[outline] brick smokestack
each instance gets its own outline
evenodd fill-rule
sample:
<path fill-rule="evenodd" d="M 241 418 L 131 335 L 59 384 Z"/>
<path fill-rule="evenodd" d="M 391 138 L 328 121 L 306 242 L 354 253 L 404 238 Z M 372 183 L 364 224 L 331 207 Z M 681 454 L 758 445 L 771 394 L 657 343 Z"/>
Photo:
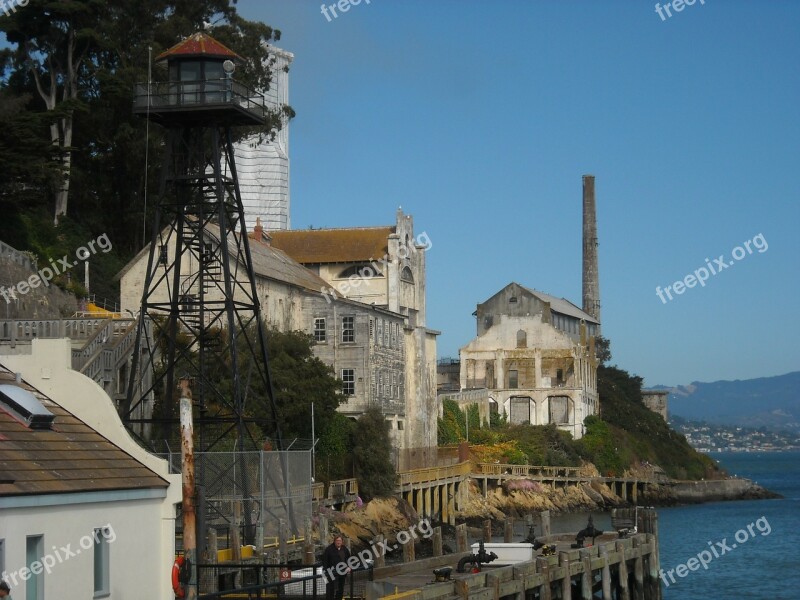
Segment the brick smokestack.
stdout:
<path fill-rule="evenodd" d="M 600 298 L 598 260 L 598 243 L 596 217 L 595 188 L 595 179 L 593 175 L 583 175 L 583 277 L 582 281 L 583 307 L 584 311 L 600 321 Z"/>

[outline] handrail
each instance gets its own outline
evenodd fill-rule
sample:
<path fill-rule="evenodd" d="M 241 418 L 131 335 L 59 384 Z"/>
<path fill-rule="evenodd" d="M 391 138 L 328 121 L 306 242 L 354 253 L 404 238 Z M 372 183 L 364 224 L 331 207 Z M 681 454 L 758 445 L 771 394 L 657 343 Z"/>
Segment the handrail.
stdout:
<path fill-rule="evenodd" d="M 466 461 L 455 465 L 439 467 L 431 467 L 398 472 L 398 485 L 406 485 L 464 476 L 470 474 L 473 469 L 471 461 Z"/>
<path fill-rule="evenodd" d="M 264 117 L 269 109 L 267 102 L 263 95 L 244 85 L 231 79 L 224 78 L 209 80 L 153 82 L 154 83 L 137 83 L 135 87 L 134 109 L 143 110 L 149 106 L 151 110 L 166 108 L 235 105 Z"/>

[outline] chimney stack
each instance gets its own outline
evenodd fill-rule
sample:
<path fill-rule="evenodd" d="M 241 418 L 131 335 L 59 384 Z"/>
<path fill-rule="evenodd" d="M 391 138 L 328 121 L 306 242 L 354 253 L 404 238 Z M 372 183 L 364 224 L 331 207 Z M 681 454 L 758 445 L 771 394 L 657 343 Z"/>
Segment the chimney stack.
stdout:
<path fill-rule="evenodd" d="M 595 179 L 593 175 L 583 175 L 583 278 L 582 282 L 583 304 L 583 311 L 600 321 L 600 299 L 598 261 L 598 243 L 596 219 L 595 186 Z"/>

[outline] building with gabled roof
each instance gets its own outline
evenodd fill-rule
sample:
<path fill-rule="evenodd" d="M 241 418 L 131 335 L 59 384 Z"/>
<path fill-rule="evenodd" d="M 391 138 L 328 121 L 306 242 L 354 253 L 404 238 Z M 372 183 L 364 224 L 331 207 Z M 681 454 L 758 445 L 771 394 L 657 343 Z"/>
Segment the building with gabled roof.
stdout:
<path fill-rule="evenodd" d="M 512 282 L 477 307 L 473 314 L 476 318 L 477 337 L 460 350 L 460 382 L 462 390 L 485 388 L 489 390 L 491 409 L 505 414 L 511 423 L 553 424 L 579 438 L 583 435 L 585 417 L 598 413 L 597 372 L 598 363 L 595 352 L 595 339 L 599 332 L 599 321 L 569 301 Z"/>
<path fill-rule="evenodd" d="M 346 397 L 338 411 L 357 419 L 369 406 L 378 405 L 391 427 L 397 467 L 408 468 L 432 464 L 436 456 L 435 340 L 438 332 L 425 328 L 425 250 L 431 246 L 426 234 L 414 235 L 412 218 L 399 213 L 397 226 L 343 230 L 315 230 L 310 238 L 305 231 L 265 231 L 260 220 L 248 235 L 258 297 L 266 324 L 281 331 L 301 330 L 314 336 L 314 355 L 332 367 L 337 377 L 343 381 L 342 392 Z M 143 249 L 119 272 L 122 311 L 134 314 L 139 310 L 150 248 Z M 181 261 L 182 281 L 180 292 L 189 311 L 200 292 L 196 276 L 198 258 L 193 256 Z M 170 246 L 160 247 L 155 257 L 166 264 L 175 256 L 175 236 L 170 237 Z M 166 301 L 171 289 L 165 282 L 150 295 L 154 301 Z M 221 297 L 212 282 L 206 281 L 205 298 L 211 302 Z M 219 238 L 219 229 L 209 222 L 205 235 Z M 232 257 L 231 272 L 243 270 Z M 208 257 L 216 265 L 220 258 Z"/>
<path fill-rule="evenodd" d="M 166 600 L 174 598 L 169 578 L 175 553 L 176 506 L 181 500 L 180 475 L 170 475 L 167 463 L 143 450 L 127 433 L 108 395 L 94 382 L 71 368 L 69 339 L 35 339 L 30 355 L 0 356 L 0 555 L 2 575 L 15 597 L 127 597 L 134 589 L 136 596 Z"/>
<path fill-rule="evenodd" d="M 344 318 L 334 312 L 343 300 L 351 300 L 402 316 L 402 332 L 398 332 L 391 322 L 378 318 L 371 322 L 368 334 L 371 343 L 390 348 L 396 339 L 401 340 L 405 366 L 402 379 L 395 380 L 398 371 L 379 363 L 365 364 L 363 385 L 371 386 L 374 398 L 389 397 L 403 401 L 405 408 L 405 418 L 392 425 L 403 430 L 405 452 L 398 463 L 405 468 L 423 467 L 435 464 L 437 440 L 436 359 L 436 338 L 440 333 L 426 326 L 426 253 L 433 245 L 426 232 L 415 233 L 413 217 L 397 209 L 395 225 L 382 226 L 280 231 L 269 232 L 272 246 L 281 250 L 318 275 L 328 286 L 324 293 L 328 305 L 324 315 L 321 311 L 315 318 Z"/>

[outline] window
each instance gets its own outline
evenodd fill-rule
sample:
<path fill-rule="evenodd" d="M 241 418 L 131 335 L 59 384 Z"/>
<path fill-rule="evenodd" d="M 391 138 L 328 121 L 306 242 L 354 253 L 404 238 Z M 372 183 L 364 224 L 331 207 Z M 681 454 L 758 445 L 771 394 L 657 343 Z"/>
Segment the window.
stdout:
<path fill-rule="evenodd" d="M 397 422 L 397 426 L 398 430 L 402 430 L 404 429 L 404 425 L 403 421 L 399 420 Z"/>
<path fill-rule="evenodd" d="M 383 341 L 383 319 L 378 319 L 377 322 L 377 343 L 378 345 L 382 345 Z"/>
<path fill-rule="evenodd" d="M 550 423 L 559 424 L 566 424 L 570 422 L 570 399 L 566 396 L 549 396 L 548 401 L 549 415 Z"/>
<path fill-rule="evenodd" d="M 527 336 L 525 330 L 518 330 L 517 335 L 517 348 L 523 348 L 527 347 Z"/>
<path fill-rule="evenodd" d="M 318 343 L 322 343 L 326 342 L 326 318 L 314 318 L 314 341 Z"/>
<path fill-rule="evenodd" d="M 351 316 L 342 317 L 342 342 L 355 342 L 355 317 Z"/>
<path fill-rule="evenodd" d="M 168 249 L 167 245 L 160 245 L 159 252 L 159 260 L 160 264 L 165 265 L 168 263 Z"/>
<path fill-rule="evenodd" d="M 43 535 L 36 535 L 34 536 L 28 536 L 26 540 L 26 565 L 30 572 L 30 577 L 25 584 L 25 600 L 44 600 L 44 574 L 40 560 L 44 554 L 44 548 Z"/>
<path fill-rule="evenodd" d="M 391 346 L 395 348 L 397 347 L 398 328 L 398 324 L 394 323 L 396 324 L 392 324 L 391 331 Z"/>
<path fill-rule="evenodd" d="M 200 257 L 203 264 L 211 264 L 214 260 L 214 249 L 213 244 L 209 243 L 205 243 L 202 250 L 201 257 Z"/>
<path fill-rule="evenodd" d="M 342 385 L 342 391 L 343 395 L 347 396 L 351 396 L 355 395 L 355 373 L 354 369 L 342 369 L 341 373 Z"/>
<path fill-rule="evenodd" d="M 414 279 L 412 271 L 409 267 L 404 267 L 401 272 L 400 276 L 401 280 L 410 283 L 414 284 Z"/>
<path fill-rule="evenodd" d="M 510 422 L 513 424 L 531 423 L 531 412 L 530 408 L 531 400 L 529 397 L 520 397 L 512 396 L 510 399 Z"/>
<path fill-rule="evenodd" d="M 375 264 L 362 264 L 348 267 L 341 272 L 337 277 L 341 279 L 346 279 L 352 277 L 356 277 L 361 279 L 365 279 L 377 277 L 383 277 L 383 273 L 377 268 Z"/>
<path fill-rule="evenodd" d="M 509 303 L 517 303 L 518 301 L 517 297 L 513 296 L 509 298 Z"/>
<path fill-rule="evenodd" d="M 508 374 L 509 386 L 507 386 L 511 389 L 518 389 L 518 370 L 509 370 Z"/>
<path fill-rule="evenodd" d="M 104 597 L 110 595 L 110 571 L 109 550 L 111 530 L 109 527 L 94 529 L 94 598 Z"/>
<path fill-rule="evenodd" d="M 391 324 L 389 323 L 385 323 L 384 328 L 384 341 L 383 345 L 388 347 L 390 342 L 390 335 L 389 328 Z"/>

